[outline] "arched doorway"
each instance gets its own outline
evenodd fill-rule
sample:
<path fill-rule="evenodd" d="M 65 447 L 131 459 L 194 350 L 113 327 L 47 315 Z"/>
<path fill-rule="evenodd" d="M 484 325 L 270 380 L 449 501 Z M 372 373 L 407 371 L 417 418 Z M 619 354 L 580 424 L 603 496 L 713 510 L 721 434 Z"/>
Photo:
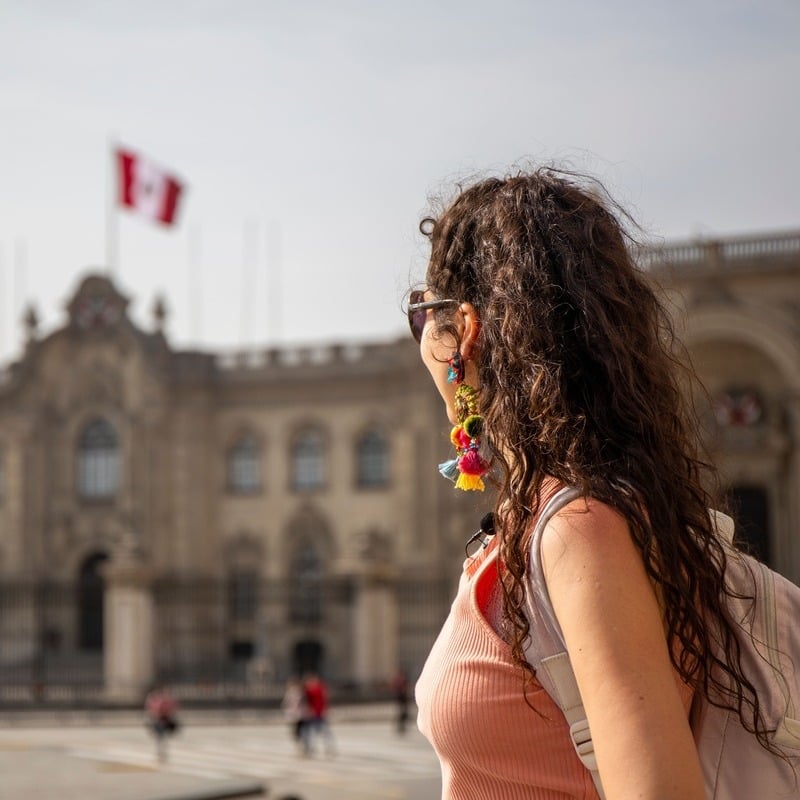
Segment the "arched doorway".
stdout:
<path fill-rule="evenodd" d="M 294 674 L 303 675 L 307 673 L 314 673 L 318 674 L 321 673 L 324 654 L 324 649 L 322 644 L 316 640 L 303 640 L 296 643 L 294 647 L 292 662 L 292 669 Z"/>
<path fill-rule="evenodd" d="M 736 539 L 746 552 L 750 553 L 768 565 L 772 565 L 771 559 L 772 555 L 770 543 L 769 507 L 767 491 L 762 487 L 746 485 L 739 485 L 731 488 L 729 492 L 729 498 L 731 506 L 736 518 Z"/>
<path fill-rule="evenodd" d="M 78 645 L 81 650 L 90 651 L 101 651 L 104 643 L 104 582 L 101 570 L 102 566 L 108 559 L 107 553 L 96 552 L 86 558 L 80 568 L 78 583 Z"/>

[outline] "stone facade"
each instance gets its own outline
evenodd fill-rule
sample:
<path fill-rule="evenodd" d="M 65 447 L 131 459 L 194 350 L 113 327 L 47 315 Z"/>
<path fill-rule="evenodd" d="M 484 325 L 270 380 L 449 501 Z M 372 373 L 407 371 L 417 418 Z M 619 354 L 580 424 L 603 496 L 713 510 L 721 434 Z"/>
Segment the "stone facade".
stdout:
<path fill-rule="evenodd" d="M 0 666 L 10 670 L 40 660 L 36 682 L 47 685 L 66 675 L 90 682 L 102 675 L 110 697 L 133 696 L 157 675 L 175 681 L 282 681 L 293 669 L 318 668 L 337 683 L 368 687 L 386 681 L 400 665 L 417 670 L 446 611 L 460 541 L 482 512 L 480 502 L 460 499 L 434 468 L 450 451 L 441 402 L 421 366 L 414 341 L 250 352 L 231 356 L 171 350 L 162 332 L 163 314 L 159 308 L 152 333 L 136 329 L 126 313 L 128 302 L 105 276 L 86 277 L 69 304 L 67 325 L 40 339 L 33 319 L 24 356 L 5 371 L 0 388 L 0 572 L 5 583 L 5 606 L 0 614 Z"/>
<path fill-rule="evenodd" d="M 644 261 L 668 292 L 677 330 L 708 393 L 695 396 L 696 409 L 705 417 L 708 451 L 717 465 L 741 527 L 739 532 L 765 560 L 795 582 L 800 580 L 800 361 L 800 232 L 769 236 L 729 238 L 719 241 L 677 243 L 645 252 Z"/>
<path fill-rule="evenodd" d="M 28 340 L 23 356 L 0 373 L 0 668 L 4 685 L 41 693 L 61 682 L 103 687 L 106 700 L 134 700 L 155 677 L 212 691 L 220 684 L 276 690 L 293 670 L 319 669 L 336 684 L 367 688 L 386 681 L 398 666 L 417 671 L 448 608 L 466 538 L 490 502 L 489 496 L 457 494 L 434 470 L 451 453 L 443 409 L 410 341 L 258 351 L 232 355 L 174 351 L 163 334 L 164 307 L 156 305 L 152 332 L 138 329 L 127 315 L 128 301 L 105 276 L 87 276 L 69 303 L 66 325 L 41 338 L 32 313 L 27 319 Z M 800 430 L 800 234 L 650 248 L 641 258 L 667 291 L 679 331 L 710 394 L 695 399 L 707 422 L 708 443 L 745 523 L 743 531 L 773 565 L 795 580 L 800 579 Z"/>

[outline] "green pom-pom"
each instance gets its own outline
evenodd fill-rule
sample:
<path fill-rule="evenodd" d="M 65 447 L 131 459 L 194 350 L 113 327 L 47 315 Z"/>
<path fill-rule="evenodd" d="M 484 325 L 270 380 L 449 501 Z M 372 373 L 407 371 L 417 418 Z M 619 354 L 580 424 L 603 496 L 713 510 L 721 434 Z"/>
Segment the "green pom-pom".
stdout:
<path fill-rule="evenodd" d="M 470 438 L 474 439 L 481 435 L 483 431 L 484 423 L 483 417 L 474 413 L 466 418 L 463 423 L 463 428 L 465 432 Z"/>

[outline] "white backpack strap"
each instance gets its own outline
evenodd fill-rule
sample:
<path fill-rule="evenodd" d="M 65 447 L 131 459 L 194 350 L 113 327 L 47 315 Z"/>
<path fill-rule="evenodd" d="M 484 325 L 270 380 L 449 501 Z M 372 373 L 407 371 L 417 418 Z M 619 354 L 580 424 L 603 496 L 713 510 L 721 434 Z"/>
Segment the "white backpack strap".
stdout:
<path fill-rule="evenodd" d="M 579 690 L 567 652 L 563 652 L 557 655 L 546 658 L 538 666 L 537 677 L 563 713 L 568 724 L 571 741 L 580 760 L 591 774 L 596 789 L 601 800 L 606 800 L 599 773 L 591 734 Z M 546 679 L 541 673 L 545 673 Z"/>
<path fill-rule="evenodd" d="M 598 770 L 594 748 L 585 711 L 560 628 L 555 616 L 545 582 L 540 553 L 542 535 L 549 520 L 559 511 L 582 494 L 577 488 L 565 487 L 550 499 L 538 517 L 531 540 L 530 571 L 526 597 L 531 634 L 526 656 L 536 671 L 539 682 L 562 711 L 569 726 L 570 737 L 579 759 L 591 774 L 596 789 L 601 800 L 606 800 Z M 554 652 L 550 655 L 544 655 L 541 647 Z"/>

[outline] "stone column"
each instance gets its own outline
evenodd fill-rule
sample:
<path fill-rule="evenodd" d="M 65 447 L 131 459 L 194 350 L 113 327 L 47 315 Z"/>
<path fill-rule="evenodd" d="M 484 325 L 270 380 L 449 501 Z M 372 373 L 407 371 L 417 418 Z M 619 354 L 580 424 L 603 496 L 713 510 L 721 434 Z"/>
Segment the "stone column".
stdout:
<path fill-rule="evenodd" d="M 393 577 L 388 569 L 373 569 L 355 579 L 356 594 L 354 600 L 354 643 L 353 676 L 358 685 L 366 688 L 385 683 L 398 669 L 397 656 L 398 622 Z"/>
<path fill-rule="evenodd" d="M 112 562 L 104 568 L 104 577 L 106 582 L 104 606 L 104 679 L 106 698 L 111 702 L 118 703 L 141 702 L 145 693 L 153 681 L 155 661 L 154 601 L 152 593 L 152 569 L 140 561 L 123 558 Z"/>

